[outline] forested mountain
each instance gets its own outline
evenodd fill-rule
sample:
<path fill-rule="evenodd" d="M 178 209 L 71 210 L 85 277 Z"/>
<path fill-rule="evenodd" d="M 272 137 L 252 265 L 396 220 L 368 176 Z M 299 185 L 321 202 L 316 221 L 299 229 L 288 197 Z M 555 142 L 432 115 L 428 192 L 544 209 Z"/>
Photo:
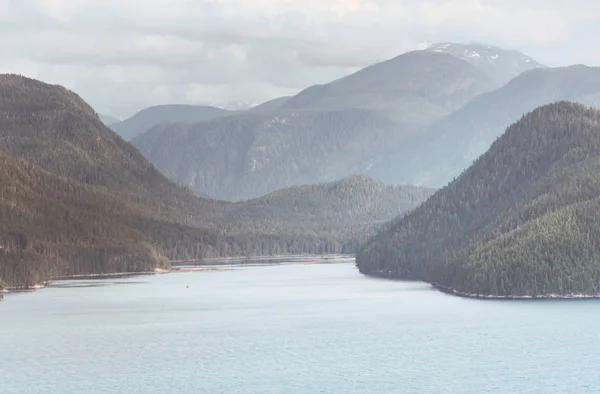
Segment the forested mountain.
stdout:
<path fill-rule="evenodd" d="M 405 136 L 397 134 L 396 123 L 369 110 L 345 109 L 325 112 L 286 111 L 275 114 L 261 114 L 255 113 L 232 116 L 207 122 L 188 124 L 184 123 L 160 125 L 133 140 L 144 155 L 171 178 L 216 198 L 232 200 L 255 198 L 283 187 L 294 185 L 331 181 L 368 169 L 371 158 L 394 141 L 398 141 Z"/>
<path fill-rule="evenodd" d="M 98 115 L 100 119 L 105 125 L 109 126 L 112 124 L 120 122 L 120 120 L 112 116 L 104 114 L 98 114 Z"/>
<path fill-rule="evenodd" d="M 249 109 L 250 112 L 261 112 L 280 109 L 292 96 L 284 96 L 282 97 L 276 98 L 265 102 L 255 106 Z"/>
<path fill-rule="evenodd" d="M 365 175 L 353 175 L 334 182 L 296 186 L 285 188 L 256 199 L 237 204 L 238 210 L 242 211 L 244 215 L 269 220 L 294 223 L 305 228 L 339 228 L 350 225 L 360 228 L 386 222 L 401 213 L 409 211 L 424 201 L 433 194 L 434 189 L 429 189 L 410 186 L 390 186 Z M 237 210 L 231 210 L 235 216 Z"/>
<path fill-rule="evenodd" d="M 378 110 L 401 122 L 421 124 L 427 123 L 456 109 L 478 94 L 491 90 L 496 86 L 482 70 L 452 55 L 427 51 L 412 51 L 386 61 L 362 69 L 355 73 L 324 85 L 316 85 L 308 88 L 286 101 L 283 108 L 294 109 L 328 110 L 344 108 L 358 108 Z"/>
<path fill-rule="evenodd" d="M 425 185 L 432 187 L 441 187 L 466 168 L 480 155 L 486 151 L 494 140 L 513 122 L 523 115 L 539 106 L 560 100 L 576 101 L 589 105 L 600 106 L 600 67 L 571 66 L 570 67 L 538 69 L 525 72 L 501 88 L 477 97 L 463 107 L 435 123 L 424 133 L 415 149 L 419 154 L 403 166 L 404 173 L 397 173 L 397 178 L 385 178 L 385 180 Z"/>
<path fill-rule="evenodd" d="M 0 150 L 7 154 L 24 160 L 45 170 L 81 183 L 101 187 L 120 196 L 128 201 L 186 222 L 195 221 L 203 223 L 207 220 L 207 206 L 212 207 L 208 212 L 216 215 L 225 204 L 203 199 L 199 200 L 186 191 L 178 188 L 161 174 L 137 149 L 125 141 L 104 125 L 90 106 L 74 93 L 60 86 L 49 85 L 39 81 L 14 75 L 2 74 L 0 78 Z"/>
<path fill-rule="evenodd" d="M 254 198 L 287 186 L 336 180 L 357 173 L 365 173 L 389 183 L 410 184 L 427 176 L 419 166 L 433 164 L 423 160 L 422 153 L 431 137 L 422 133 L 435 121 L 443 118 L 473 98 L 498 86 L 497 77 L 484 63 L 466 60 L 446 47 L 438 53 L 435 48 L 407 53 L 397 57 L 365 68 L 355 73 L 324 85 L 311 87 L 290 98 L 276 99 L 248 112 L 197 123 L 172 123 L 160 125 L 134 139 L 134 143 L 156 166 L 173 179 L 213 197 L 230 200 Z M 489 55 L 523 60 L 523 64 L 514 69 L 500 61 L 497 72 L 506 74 L 527 68 L 527 60 L 536 65 L 529 57 L 495 48 Z"/>
<path fill-rule="evenodd" d="M 361 272 L 384 277 L 421 280 L 433 283 L 446 290 L 463 294 L 486 296 L 501 296 L 598 295 L 600 289 L 600 111 L 569 102 L 559 102 L 540 107 L 509 127 L 488 151 L 454 181 L 439 191 L 415 210 L 389 224 L 387 229 L 371 239 L 357 252 L 357 264 Z"/>
<path fill-rule="evenodd" d="M 219 108 L 208 106 L 184 105 L 159 105 L 143 109 L 131 117 L 121 122 L 111 124 L 111 128 L 125 139 L 130 140 L 143 133 L 149 129 L 162 123 L 175 122 L 195 122 L 208 120 L 234 113 L 234 111 L 230 111 Z"/>
<path fill-rule="evenodd" d="M 506 49 L 491 45 L 474 43 L 469 44 L 445 42 L 430 45 L 426 50 L 432 52 L 449 54 L 466 61 L 476 67 L 481 69 L 500 86 L 505 84 L 512 79 L 525 71 L 537 68 L 545 68 L 545 66 L 519 51 Z"/>
<path fill-rule="evenodd" d="M 167 180 L 132 146 L 102 124 L 92 109 L 75 94 L 61 87 L 14 75 L 0 75 L 0 282 L 0 286 L 28 286 L 58 274 L 71 274 L 154 270 L 168 266 L 168 260 L 193 259 L 223 256 L 263 255 L 289 253 L 350 253 L 377 223 L 418 204 L 431 192 L 414 188 L 389 188 L 361 177 L 343 181 L 341 188 L 324 186 L 299 188 L 297 192 L 312 203 L 299 210 L 293 206 L 299 202 L 292 189 L 258 200 L 235 204 L 199 197 Z M 355 207 L 332 207 L 332 201 L 355 201 Z M 372 204 L 370 195 L 384 197 L 382 203 Z"/>
<path fill-rule="evenodd" d="M 128 272 L 153 271 L 157 268 L 169 268 L 169 262 L 159 251 L 155 242 L 143 232 L 160 225 L 125 202 L 106 192 L 45 171 L 24 161 L 0 153 L 0 215 L 2 226 L 0 230 L 0 288 L 7 286 L 32 286 L 57 275 L 111 272 Z"/>

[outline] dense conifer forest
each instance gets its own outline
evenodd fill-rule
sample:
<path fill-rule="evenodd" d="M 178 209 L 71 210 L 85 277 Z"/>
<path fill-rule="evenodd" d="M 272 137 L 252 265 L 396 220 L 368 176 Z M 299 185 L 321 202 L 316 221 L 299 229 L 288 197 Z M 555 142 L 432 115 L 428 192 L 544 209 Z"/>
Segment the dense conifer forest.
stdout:
<path fill-rule="evenodd" d="M 597 295 L 600 288 L 600 111 L 569 102 L 559 102 L 538 108 L 509 127 L 503 136 L 495 141 L 489 150 L 455 180 L 416 209 L 390 223 L 386 229 L 369 240 L 357 253 L 357 265 L 362 273 L 392 278 L 425 280 L 447 290 L 464 294 L 502 296 L 536 296 L 581 294 Z"/>
<path fill-rule="evenodd" d="M 91 108 L 75 94 L 61 87 L 14 75 L 0 75 L 0 262 L 0 287 L 27 287 L 58 275 L 116 272 L 138 272 L 169 268 L 169 260 L 201 259 L 211 257 L 314 253 L 351 253 L 376 227 L 399 213 L 416 206 L 431 194 L 432 190 L 410 187 L 390 187 L 364 176 L 351 177 L 334 183 L 292 188 L 261 198 L 240 203 L 223 202 L 199 196 L 169 181 L 132 146 L 106 127 Z"/>

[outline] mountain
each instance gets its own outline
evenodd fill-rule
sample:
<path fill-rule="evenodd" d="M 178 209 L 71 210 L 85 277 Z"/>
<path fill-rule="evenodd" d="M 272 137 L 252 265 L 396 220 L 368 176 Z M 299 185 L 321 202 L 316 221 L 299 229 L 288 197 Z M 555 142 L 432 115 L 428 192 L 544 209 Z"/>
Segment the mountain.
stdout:
<path fill-rule="evenodd" d="M 311 86 L 288 100 L 283 107 L 289 109 L 330 110 L 344 108 L 361 108 L 381 111 L 399 121 L 420 124 L 427 123 L 456 109 L 478 94 L 491 90 L 495 86 L 485 72 L 465 61 L 449 54 L 429 51 L 412 51 L 383 62 L 366 67 L 355 73 L 327 84 Z"/>
<path fill-rule="evenodd" d="M 400 214 L 411 210 L 431 196 L 435 190 L 410 186 L 390 186 L 365 175 L 361 174 L 350 176 L 334 182 L 295 186 L 285 188 L 256 199 L 246 201 L 237 205 L 244 215 L 255 216 L 269 214 L 261 219 L 283 222 L 290 222 L 305 228 L 317 227 L 321 229 L 330 228 L 352 227 L 361 229 L 367 227 L 384 223 Z M 233 216 L 240 213 L 236 210 L 232 210 Z"/>
<path fill-rule="evenodd" d="M 292 97 L 290 96 L 285 96 L 277 98 L 265 102 L 255 106 L 249 109 L 250 112 L 261 112 L 274 110 L 281 109 L 286 102 Z"/>
<path fill-rule="evenodd" d="M 492 146 L 452 183 L 437 192 L 418 208 L 388 224 L 386 229 L 369 240 L 357 253 L 357 267 L 365 274 L 394 278 L 427 281 L 446 291 L 470 296 L 507 297 L 597 296 L 600 289 L 600 111 L 569 102 L 558 102 L 535 109 L 510 126 Z"/>
<path fill-rule="evenodd" d="M 304 253 L 349 253 L 378 223 L 418 204 L 431 192 L 415 188 L 389 188 L 360 177 L 344 181 L 341 188 L 328 189 L 327 185 L 296 191 L 313 204 L 299 210 L 293 206 L 299 202 L 290 190 L 281 192 L 281 197 L 268 196 L 263 199 L 235 204 L 200 197 L 166 179 L 132 146 L 104 125 L 90 106 L 74 93 L 62 87 L 14 75 L 0 75 L 0 271 L 0 287 L 26 287 L 57 275 L 117 272 L 137 272 L 168 268 L 170 260 L 202 259 L 212 257 Z M 354 211 L 331 206 L 332 201 L 355 201 Z M 370 203 L 370 196 L 388 196 L 382 201 L 389 206 Z"/>
<path fill-rule="evenodd" d="M 233 112 L 224 109 L 208 106 L 182 105 L 159 105 L 144 109 L 124 121 L 111 125 L 111 128 L 125 139 L 130 140 L 134 138 L 138 135 L 161 123 L 174 122 L 195 122 L 213 119 L 219 117 L 230 115 Z"/>
<path fill-rule="evenodd" d="M 120 122 L 120 120 L 110 115 L 102 114 L 98 114 L 98 115 L 100 119 L 105 125 L 109 126 L 112 124 Z"/>
<path fill-rule="evenodd" d="M 141 214 L 133 207 L 105 191 L 50 173 L 26 162 L 0 152 L 0 181 L 2 185 L 0 197 L 0 216 L 2 220 L 0 231 L 0 289 L 7 286 L 32 286 L 57 275 L 108 272 L 129 272 L 152 271 L 170 266 L 168 260 L 160 254 L 156 245 L 144 232 L 161 225 L 151 217 Z"/>
<path fill-rule="evenodd" d="M 397 123 L 370 110 L 344 109 L 326 112 L 282 111 L 267 114 L 249 113 L 194 124 L 182 123 L 160 125 L 139 136 L 132 141 L 149 160 L 174 180 L 215 198 L 235 201 L 258 197 L 284 187 L 295 185 L 331 181 L 368 169 L 369 159 L 383 147 L 401 139 L 397 134 Z"/>
<path fill-rule="evenodd" d="M 301 184 L 333 181 L 355 173 L 366 173 L 384 181 L 392 179 L 399 184 L 391 173 L 399 160 L 407 160 L 415 154 L 414 146 L 424 128 L 455 110 L 474 97 L 495 87 L 495 83 L 480 69 L 450 54 L 427 51 L 413 51 L 374 65 L 328 84 L 311 87 L 290 98 L 283 98 L 247 112 L 197 123 L 162 124 L 135 138 L 133 142 L 152 163 L 177 182 L 188 185 L 201 192 L 219 199 L 240 200 L 258 197 L 284 187 Z"/>
<path fill-rule="evenodd" d="M 385 178 L 390 182 L 394 181 L 438 187 L 443 186 L 467 167 L 480 155 L 486 151 L 494 140 L 513 122 L 526 113 L 542 105 L 561 100 L 575 101 L 588 105 L 600 106 L 600 68 L 577 65 L 568 67 L 537 69 L 525 72 L 497 90 L 480 95 L 458 110 L 434 123 L 422 136 L 421 142 L 414 150 L 420 153 L 409 163 L 403 163 L 403 173 L 398 172 L 395 178 Z M 394 164 L 388 164 L 386 168 L 393 168 Z"/>
<path fill-rule="evenodd" d="M 240 100 L 235 100 L 231 101 L 215 101 L 210 104 L 210 107 L 214 107 L 224 109 L 230 111 L 243 111 L 248 110 L 253 107 L 254 103 Z"/>
<path fill-rule="evenodd" d="M 94 110 L 76 94 L 60 86 L 46 84 L 36 80 L 13 75 L 1 74 L 0 79 L 0 151 L 28 162 L 45 170 L 81 183 L 95 186 L 119 195 L 126 200 L 152 210 L 176 217 L 184 222 L 193 221 L 205 222 L 207 218 L 206 206 L 211 206 L 210 212 L 217 213 L 223 205 L 205 199 L 199 200 L 188 192 L 178 188 L 143 157 L 138 150 L 105 126 L 96 115 Z"/>
<path fill-rule="evenodd" d="M 474 43 L 469 44 L 444 42 L 445 43 L 436 43 L 429 46 L 426 51 L 437 53 L 446 53 L 463 60 L 482 70 L 500 86 L 505 84 L 510 80 L 524 72 L 533 69 L 546 67 L 535 60 L 519 51 L 506 49 L 491 45 Z"/>

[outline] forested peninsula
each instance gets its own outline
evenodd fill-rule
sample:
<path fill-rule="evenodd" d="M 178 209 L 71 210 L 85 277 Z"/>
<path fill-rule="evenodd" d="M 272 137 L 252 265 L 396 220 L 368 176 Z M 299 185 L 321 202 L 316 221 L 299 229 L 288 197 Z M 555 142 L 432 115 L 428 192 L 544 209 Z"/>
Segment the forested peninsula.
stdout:
<path fill-rule="evenodd" d="M 558 102 L 543 106 L 525 115 L 492 144 L 491 148 L 456 179 L 414 210 L 390 223 L 387 229 L 374 236 L 358 250 L 356 263 L 361 273 L 388 278 L 426 281 L 445 291 L 464 296 L 488 298 L 598 297 L 600 292 L 600 111 L 569 102 Z"/>

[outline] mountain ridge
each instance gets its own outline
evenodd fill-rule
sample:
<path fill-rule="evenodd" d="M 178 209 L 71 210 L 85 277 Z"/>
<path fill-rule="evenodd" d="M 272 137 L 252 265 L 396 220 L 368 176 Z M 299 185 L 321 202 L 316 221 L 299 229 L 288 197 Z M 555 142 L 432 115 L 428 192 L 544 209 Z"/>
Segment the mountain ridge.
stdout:
<path fill-rule="evenodd" d="M 129 118 L 117 123 L 111 124 L 111 128 L 125 139 L 130 140 L 159 124 L 177 121 L 190 122 L 208 120 L 232 114 L 236 111 L 228 110 L 211 106 L 203 106 L 187 104 L 168 104 L 166 105 L 156 105 L 141 110 Z"/>
<path fill-rule="evenodd" d="M 232 201 L 254 198 L 290 185 L 337 180 L 353 173 L 364 172 L 386 182 L 407 183 L 385 178 L 392 165 L 385 162 L 385 158 L 404 158 L 414 154 L 414 143 L 423 128 L 453 111 L 472 98 L 493 88 L 495 83 L 482 70 L 450 54 L 424 51 L 413 51 L 365 68 L 328 84 L 310 87 L 290 98 L 283 98 L 282 108 L 242 113 L 192 124 L 185 122 L 158 125 L 135 138 L 132 142 L 162 171 L 178 182 L 189 185 L 204 194 Z"/>

